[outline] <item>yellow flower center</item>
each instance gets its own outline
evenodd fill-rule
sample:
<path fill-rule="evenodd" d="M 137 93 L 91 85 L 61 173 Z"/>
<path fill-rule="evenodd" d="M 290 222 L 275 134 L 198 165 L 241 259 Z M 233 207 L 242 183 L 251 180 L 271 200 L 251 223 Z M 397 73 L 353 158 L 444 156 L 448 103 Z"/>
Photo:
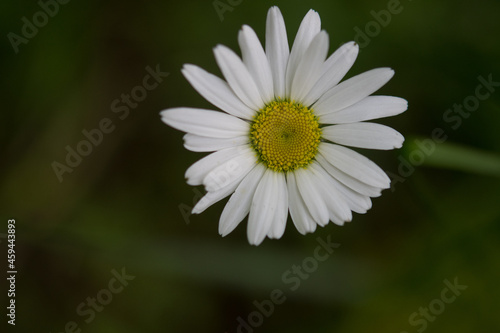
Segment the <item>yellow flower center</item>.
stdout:
<path fill-rule="evenodd" d="M 306 166 L 312 162 L 317 153 L 321 135 L 321 130 L 319 126 L 318 119 L 313 113 L 313 110 L 302 105 L 291 101 L 278 99 L 272 102 L 259 111 L 255 117 L 251 126 L 250 135 L 250 141 L 252 146 L 259 156 L 259 160 L 272 170 L 282 172 L 292 171 Z"/>

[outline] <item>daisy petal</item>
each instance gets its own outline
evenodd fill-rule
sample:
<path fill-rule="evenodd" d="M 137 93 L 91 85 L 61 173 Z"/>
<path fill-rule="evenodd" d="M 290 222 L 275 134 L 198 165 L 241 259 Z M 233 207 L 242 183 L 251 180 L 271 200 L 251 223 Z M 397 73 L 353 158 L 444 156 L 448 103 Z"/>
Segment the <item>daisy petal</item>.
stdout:
<path fill-rule="evenodd" d="M 185 176 L 188 184 L 194 186 L 203 184 L 203 179 L 214 169 L 224 163 L 228 161 L 238 155 L 245 152 L 245 146 L 237 146 L 239 147 L 226 148 L 213 153 L 199 160 L 189 167 L 186 171 Z"/>
<path fill-rule="evenodd" d="M 206 209 L 233 193 L 237 186 L 238 186 L 239 182 L 235 182 L 219 190 L 213 192 L 209 192 L 199 200 L 195 206 L 192 210 L 192 214 L 199 214 L 205 211 Z"/>
<path fill-rule="evenodd" d="M 226 82 L 220 78 L 212 74 L 197 66 L 189 64 L 185 64 L 182 70 L 183 74 L 197 92 L 209 102 L 220 109 L 234 116 L 250 120 L 255 112 L 242 102 L 234 93 Z"/>
<path fill-rule="evenodd" d="M 267 234 L 269 238 L 276 239 L 281 238 L 284 233 L 286 227 L 286 223 L 288 215 L 288 194 L 285 176 L 284 173 L 276 173 L 277 179 L 277 196 L 274 201 L 277 202 L 276 213 L 275 211 L 274 221 L 272 221 L 272 226 Z"/>
<path fill-rule="evenodd" d="M 317 163 L 311 163 L 310 168 L 316 175 L 319 186 L 320 191 L 328 209 L 329 215 L 329 219 L 338 225 L 343 225 L 345 221 L 352 221 L 352 213 L 347 204 L 338 190 L 336 185 L 333 181 L 332 177 Z"/>
<path fill-rule="evenodd" d="M 214 52 L 218 65 L 227 81 L 229 85 L 235 93 L 246 105 L 254 110 L 258 110 L 265 106 L 256 84 L 247 68 L 239 57 L 231 50 L 225 46 L 219 44 L 214 50 Z"/>
<path fill-rule="evenodd" d="M 276 198 L 279 191 L 277 173 L 267 168 L 256 189 L 252 202 L 248 221 L 247 232 L 249 243 L 253 245 L 258 245 L 262 242 L 272 226 L 273 221 L 276 209 Z"/>
<path fill-rule="evenodd" d="M 214 138 L 201 136 L 194 134 L 189 133 L 184 135 L 184 147 L 189 150 L 197 152 L 208 152 L 215 151 L 227 148 L 239 146 L 248 143 L 248 136 L 240 136 L 232 138 Z"/>
<path fill-rule="evenodd" d="M 312 41 L 297 67 L 293 80 L 291 88 L 291 98 L 299 102 L 303 102 L 304 98 L 311 90 L 322 74 L 322 68 L 328 52 L 329 45 L 328 34 L 324 31 L 320 31 Z"/>
<path fill-rule="evenodd" d="M 347 73 L 354 63 L 357 57 L 359 50 L 359 46 L 354 42 L 350 42 L 343 45 L 330 56 L 323 65 L 321 71 L 323 74 L 306 97 L 304 101 L 304 105 L 310 105 L 317 101 L 322 95 L 337 85 Z"/>
<path fill-rule="evenodd" d="M 328 224 L 329 218 L 329 214 L 328 209 L 323 199 L 322 194 L 319 189 L 323 186 L 323 184 L 319 184 L 313 174 L 312 174 L 305 169 L 299 169 L 295 171 L 295 177 L 298 189 L 301 196 L 311 215 L 316 223 L 322 226 Z"/>
<path fill-rule="evenodd" d="M 388 82 L 394 76 L 394 71 L 389 68 L 377 68 L 355 76 L 341 83 L 323 95 L 313 106 L 316 114 L 320 116 L 337 111 L 352 105 L 375 92 Z"/>
<path fill-rule="evenodd" d="M 217 191 L 227 186 L 237 180 L 242 178 L 258 163 L 254 153 L 253 149 L 249 147 L 242 149 L 241 154 L 231 159 L 215 168 L 207 174 L 207 176 L 202 180 L 206 190 L 210 192 L 213 191 Z"/>
<path fill-rule="evenodd" d="M 246 25 L 245 24 L 239 34 L 238 39 L 242 54 L 243 61 L 254 80 L 265 104 L 269 103 L 270 101 L 274 99 L 274 93 L 273 80 L 270 66 L 263 48 L 256 34 L 252 28 Z"/>
<path fill-rule="evenodd" d="M 238 186 L 226 205 L 221 215 L 219 225 L 219 233 L 223 236 L 225 236 L 234 230 L 237 226 L 245 217 L 249 212 L 253 197 L 256 189 L 266 169 L 260 162 L 249 172 Z"/>
<path fill-rule="evenodd" d="M 332 164 L 345 173 L 371 186 L 385 189 L 390 187 L 390 180 L 383 170 L 370 160 L 364 156 L 350 149 L 338 145 L 327 143 L 320 143 L 318 151 Z"/>
<path fill-rule="evenodd" d="M 283 17 L 278 7 L 274 6 L 269 9 L 266 24 L 266 53 L 272 72 L 274 87 L 274 93 L 275 97 L 285 97 L 286 91 L 286 85 L 285 81 L 286 71 L 289 55 L 290 54 L 286 29 Z"/>
<path fill-rule="evenodd" d="M 336 188 L 341 195 L 344 200 L 352 211 L 361 214 L 365 213 L 371 208 L 372 204 L 370 198 L 359 193 L 346 186 L 335 179 L 332 179 L 336 186 Z"/>
<path fill-rule="evenodd" d="M 369 96 L 348 107 L 338 111 L 323 115 L 321 118 L 321 123 L 332 124 L 337 124 L 358 122 L 397 115 L 407 110 L 408 106 L 408 102 L 403 98 L 388 96 Z"/>
<path fill-rule="evenodd" d="M 250 127 L 249 123 L 230 115 L 221 112 L 202 109 L 188 108 L 172 108 L 161 112 L 162 121 L 171 126 L 181 131 L 214 138 L 232 138 L 247 135 Z"/>
<path fill-rule="evenodd" d="M 371 197 L 377 197 L 381 195 L 381 190 L 379 187 L 375 187 L 368 185 L 349 175 L 341 171 L 334 166 L 329 162 L 326 159 L 321 153 L 318 153 L 316 157 L 317 160 L 320 164 L 332 177 L 345 185 L 355 191 L 363 195 Z"/>
<path fill-rule="evenodd" d="M 290 93 L 293 80 L 299 63 L 314 37 L 320 32 L 321 26 L 321 21 L 318 13 L 311 9 L 306 15 L 302 21 L 294 41 L 287 66 L 286 75 L 286 94 L 288 98 Z"/>
<path fill-rule="evenodd" d="M 295 226 L 300 233 L 304 235 L 307 233 L 311 233 L 315 231 L 317 225 L 314 221 L 307 208 L 301 196 L 297 187 L 295 175 L 292 171 L 287 174 L 287 187 L 289 199 L 289 209 L 292 220 Z"/>
<path fill-rule="evenodd" d="M 333 142 L 344 145 L 361 148 L 387 150 L 401 148 L 405 138 L 397 131 L 387 126 L 373 123 L 361 123 L 344 124 L 329 126 L 322 128 L 322 133 L 323 137 Z"/>
<path fill-rule="evenodd" d="M 192 211 L 193 214 L 198 214 L 202 212 L 212 205 L 233 193 L 242 180 L 256 164 L 251 161 L 247 160 L 242 163 L 244 158 L 248 159 L 248 151 L 247 154 L 243 154 L 236 157 L 216 168 L 207 175 L 204 180 L 204 183 L 208 192 L 195 206 Z M 255 159 L 251 153 L 250 155 L 251 158 Z M 213 181 L 214 184 L 210 183 Z"/>

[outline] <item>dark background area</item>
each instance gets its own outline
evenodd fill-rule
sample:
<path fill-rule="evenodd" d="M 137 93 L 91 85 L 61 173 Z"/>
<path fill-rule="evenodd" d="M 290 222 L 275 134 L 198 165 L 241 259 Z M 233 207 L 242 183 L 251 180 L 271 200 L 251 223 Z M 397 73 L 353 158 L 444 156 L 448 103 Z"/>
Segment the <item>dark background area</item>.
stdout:
<path fill-rule="evenodd" d="M 212 1 L 72 1 L 59 5 L 58 11 L 15 51 L 9 38 L 10 32 L 22 37 L 23 16 L 33 23 L 33 15 L 42 10 L 39 3 L 7 1 L 0 4 L 2 74 L 0 78 L 1 92 L 0 233 L 7 234 L 7 219 L 16 219 L 16 326 L 8 329 L 20 332 L 63 332 L 70 321 L 84 332 L 237 332 L 238 317 L 247 318 L 278 288 L 286 299 L 254 328 L 240 328 L 240 332 L 418 332 L 499 332 L 500 268 L 500 86 L 463 116 L 446 110 L 474 100 L 480 76 L 500 83 L 499 1 L 401 1 L 398 12 L 383 27 L 372 14 L 385 10 L 392 1 L 283 1 L 232 1 L 231 9 L 219 16 Z M 394 177 L 393 189 L 384 191 L 366 215 L 355 214 L 353 222 L 341 227 L 331 224 L 306 236 L 299 235 L 290 221 L 281 240 L 265 240 L 259 248 L 248 245 L 245 221 L 225 239 L 217 235 L 218 221 L 226 199 L 199 215 L 187 216 L 186 211 L 204 190 L 185 184 L 184 170 L 204 155 L 183 149 L 182 134 L 160 122 L 159 111 L 173 106 L 212 107 L 191 88 L 180 72 L 183 63 L 194 63 L 220 76 L 211 48 L 220 43 L 238 51 L 237 32 L 244 23 L 252 26 L 264 42 L 266 14 L 271 5 L 278 5 L 285 18 L 290 46 L 303 16 L 311 7 L 321 14 L 323 28 L 329 33 L 331 49 L 354 39 L 359 30 L 369 35 L 356 38 L 362 49 L 347 78 L 376 67 L 392 66 L 397 75 L 376 94 L 400 96 L 409 100 L 409 110 L 400 116 L 379 121 L 397 129 L 407 138 L 404 148 L 394 151 L 362 151 Z M 281 276 L 313 255 L 320 237 L 341 245 L 294 289 Z M 99 128 L 106 118 L 111 129 L 77 165 L 57 178 L 53 162 L 67 165 L 67 146 L 75 150 L 85 137 L 81 131 Z M 141 87 L 150 67 L 170 74 L 129 111 L 113 112 L 112 105 L 124 107 L 121 96 Z M 442 302 L 442 291 L 455 280 L 468 287 L 448 303 Z M 124 271 L 135 278 L 121 288 L 115 277 Z M 107 304 L 92 312 L 87 297 L 99 298 Z M 0 237 L 1 261 L 7 263 L 7 240 Z M 448 138 L 443 143 L 431 139 L 435 129 Z M 6 321 L 7 297 L 2 297 L 2 326 Z M 428 318 L 418 312 L 431 305 Z M 9 287 L 2 282 L 2 296 Z"/>

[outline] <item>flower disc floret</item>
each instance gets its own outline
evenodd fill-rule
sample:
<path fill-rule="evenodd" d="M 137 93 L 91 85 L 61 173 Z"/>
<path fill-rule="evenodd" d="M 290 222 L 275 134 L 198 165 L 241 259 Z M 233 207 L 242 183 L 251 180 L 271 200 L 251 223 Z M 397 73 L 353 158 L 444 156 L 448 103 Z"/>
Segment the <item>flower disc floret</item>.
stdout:
<path fill-rule="evenodd" d="M 317 153 L 321 135 L 321 130 L 319 126 L 318 118 L 314 115 L 313 110 L 306 107 L 301 104 L 286 100 L 275 100 L 267 105 L 257 113 L 252 122 L 250 133 L 250 141 L 252 146 L 257 153 L 260 161 L 265 164 L 268 168 L 278 172 L 286 172 L 305 167 L 313 161 Z"/>

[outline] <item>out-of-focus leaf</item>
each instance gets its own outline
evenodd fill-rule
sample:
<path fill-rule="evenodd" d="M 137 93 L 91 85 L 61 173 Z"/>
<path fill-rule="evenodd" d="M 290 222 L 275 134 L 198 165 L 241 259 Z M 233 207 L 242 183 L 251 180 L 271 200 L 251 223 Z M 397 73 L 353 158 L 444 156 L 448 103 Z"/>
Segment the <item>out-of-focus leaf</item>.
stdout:
<path fill-rule="evenodd" d="M 432 153 L 426 155 L 423 164 L 429 166 L 440 168 L 458 170 L 470 173 L 500 177 L 500 156 L 492 153 L 483 151 L 478 149 L 457 144 L 444 142 L 445 143 L 436 143 L 432 149 Z M 408 145 L 406 150 L 408 155 L 417 150 L 423 150 L 416 142 L 419 140 L 413 140 Z"/>

